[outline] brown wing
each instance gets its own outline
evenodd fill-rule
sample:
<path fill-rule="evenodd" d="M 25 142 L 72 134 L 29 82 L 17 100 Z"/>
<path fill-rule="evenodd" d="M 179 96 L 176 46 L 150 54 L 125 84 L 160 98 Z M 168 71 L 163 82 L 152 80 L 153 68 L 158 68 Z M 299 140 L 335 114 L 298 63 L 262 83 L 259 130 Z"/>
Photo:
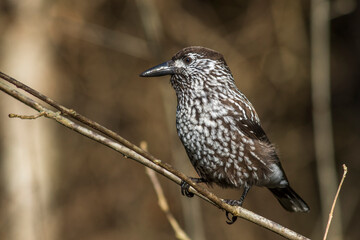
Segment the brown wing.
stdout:
<path fill-rule="evenodd" d="M 262 142 L 268 143 L 272 150 L 270 151 L 270 155 L 274 160 L 276 164 L 280 169 L 281 173 L 281 178 L 279 178 L 279 184 L 281 184 L 288 185 L 288 181 L 277 154 L 275 149 L 271 144 L 269 140 L 261 126 L 257 123 L 252 121 L 246 120 L 241 120 L 239 126 L 241 130 L 244 134 L 252 139 L 257 139 L 261 141 Z"/>
<path fill-rule="evenodd" d="M 270 142 L 266 134 L 260 125 L 256 122 L 251 121 L 247 120 L 241 120 L 239 126 L 242 132 L 247 136 L 252 139 L 257 139 L 261 141 L 266 142 L 270 144 Z"/>

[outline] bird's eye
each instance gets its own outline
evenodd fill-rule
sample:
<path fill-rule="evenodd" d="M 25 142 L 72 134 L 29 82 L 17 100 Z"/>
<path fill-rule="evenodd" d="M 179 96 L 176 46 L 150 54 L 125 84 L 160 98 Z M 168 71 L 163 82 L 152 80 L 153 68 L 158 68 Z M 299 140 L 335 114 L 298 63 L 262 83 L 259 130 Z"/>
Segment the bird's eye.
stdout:
<path fill-rule="evenodd" d="M 187 63 L 187 65 L 191 63 L 192 62 L 192 58 L 188 57 L 185 57 L 183 60 L 186 65 Z"/>

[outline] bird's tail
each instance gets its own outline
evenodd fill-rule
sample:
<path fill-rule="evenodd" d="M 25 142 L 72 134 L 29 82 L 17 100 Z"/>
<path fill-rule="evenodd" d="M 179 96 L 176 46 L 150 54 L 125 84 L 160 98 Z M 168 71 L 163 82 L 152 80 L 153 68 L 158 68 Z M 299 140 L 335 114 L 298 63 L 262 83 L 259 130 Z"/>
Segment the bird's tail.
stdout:
<path fill-rule="evenodd" d="M 269 188 L 269 189 L 277 199 L 284 209 L 291 212 L 309 212 L 310 208 L 309 207 L 303 199 L 289 186 L 288 186 L 284 188 Z"/>

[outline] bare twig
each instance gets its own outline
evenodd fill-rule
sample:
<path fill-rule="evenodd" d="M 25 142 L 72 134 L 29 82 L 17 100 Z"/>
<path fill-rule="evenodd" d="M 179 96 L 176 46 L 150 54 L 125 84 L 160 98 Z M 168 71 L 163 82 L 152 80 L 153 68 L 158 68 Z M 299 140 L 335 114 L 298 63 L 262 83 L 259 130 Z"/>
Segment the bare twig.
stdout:
<path fill-rule="evenodd" d="M 326 240 L 327 238 L 328 233 L 333 216 L 334 209 L 338 198 L 339 194 L 340 191 L 345 178 L 347 173 L 347 168 L 345 164 L 343 164 L 343 175 L 341 181 L 339 185 L 333 202 L 330 213 L 329 212 L 329 217 L 325 232 L 323 240 Z"/>
<path fill-rule="evenodd" d="M 12 78 L 1 72 L 0 77 L 6 81 L 13 84 L 54 107 L 61 112 L 55 112 L 43 106 L 43 105 L 28 97 L 4 83 L 0 82 L 0 90 L 6 93 L 39 112 L 44 112 L 45 117 L 50 118 L 67 127 L 116 151 L 158 172 L 178 184 L 180 184 L 182 180 L 186 182 L 191 186 L 190 191 L 205 200 L 221 209 L 225 210 L 234 215 L 252 222 L 258 225 L 268 229 L 288 239 L 309 239 L 272 221 L 254 213 L 241 207 L 234 207 L 224 203 L 222 199 L 218 197 L 203 187 L 194 183 L 184 174 L 176 170 L 172 166 L 157 159 L 150 154 L 121 137 L 112 131 L 71 110 L 57 103 L 53 100 L 35 90 Z M 78 124 L 63 115 L 68 115 L 86 125 L 86 127 Z M 103 134 L 96 133 L 93 129 L 102 133 Z"/>
<path fill-rule="evenodd" d="M 190 240 L 190 239 L 183 229 L 180 226 L 172 214 L 169 209 L 169 206 L 166 199 L 159 181 L 155 174 L 155 172 L 149 168 L 145 168 L 148 175 L 153 185 L 158 198 L 158 203 L 160 207 L 160 208 L 165 214 L 176 235 L 177 239 L 184 240 Z M 143 141 L 143 142 L 140 143 L 140 147 L 143 149 L 147 151 L 147 143 Z"/>
<path fill-rule="evenodd" d="M 70 116 L 74 119 L 92 128 L 113 139 L 127 147 L 131 149 L 142 156 L 149 159 L 154 162 L 161 161 L 157 159 L 149 153 L 143 150 L 120 136 L 111 130 L 110 130 L 94 121 L 93 121 L 78 113 L 72 109 L 67 108 L 59 104 L 55 101 L 48 97 L 24 84 L 9 76 L 1 72 L 0 73 L 0 78 L 1 78 L 21 89 L 50 105 L 56 109 L 60 111 L 61 114 Z M 29 104 L 24 103 L 27 105 Z"/>
<path fill-rule="evenodd" d="M 8 116 L 10 117 L 8 118 L 14 118 L 27 119 L 31 120 L 36 119 L 40 117 L 45 116 L 45 113 L 44 112 L 40 112 L 40 113 L 32 115 L 20 115 L 12 113 L 11 112 Z"/>

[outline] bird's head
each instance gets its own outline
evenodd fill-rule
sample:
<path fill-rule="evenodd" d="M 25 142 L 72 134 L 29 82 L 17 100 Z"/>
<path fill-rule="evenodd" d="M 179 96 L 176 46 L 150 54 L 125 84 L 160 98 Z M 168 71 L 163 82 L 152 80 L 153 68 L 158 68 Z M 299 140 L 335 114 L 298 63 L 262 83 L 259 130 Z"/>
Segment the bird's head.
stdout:
<path fill-rule="evenodd" d="M 202 90 L 207 87 L 210 88 L 216 88 L 227 83 L 226 82 L 233 83 L 233 77 L 223 57 L 223 55 L 213 50 L 207 48 L 196 46 L 192 46 L 183 49 L 174 55 L 172 59 L 149 69 L 140 74 L 141 77 L 155 77 L 167 75 L 171 75 L 171 83 L 177 93 L 186 91 L 187 90 Z"/>

